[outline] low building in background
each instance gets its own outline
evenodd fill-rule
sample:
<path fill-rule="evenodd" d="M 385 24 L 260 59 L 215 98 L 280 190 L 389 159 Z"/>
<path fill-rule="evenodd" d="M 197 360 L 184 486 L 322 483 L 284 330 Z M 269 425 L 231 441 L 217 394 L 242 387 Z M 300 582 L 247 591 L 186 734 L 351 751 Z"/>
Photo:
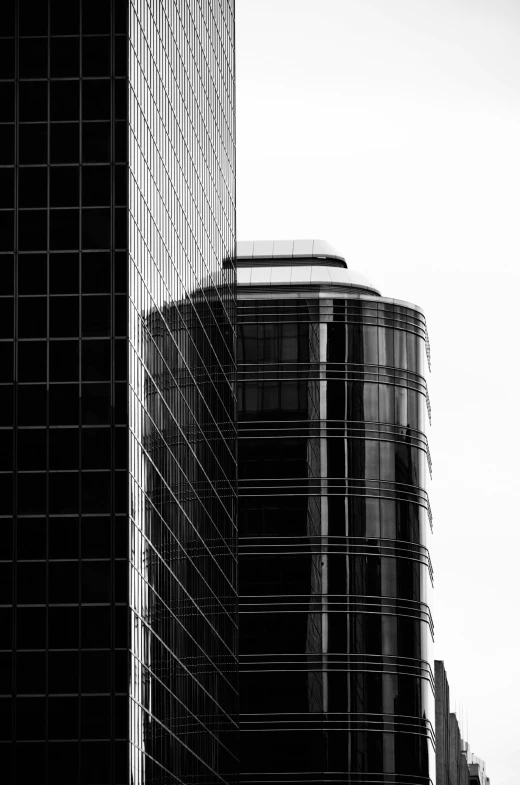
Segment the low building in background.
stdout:
<path fill-rule="evenodd" d="M 449 685 L 443 661 L 435 660 L 435 690 L 436 774 L 436 785 L 490 785 L 490 781 L 486 774 L 485 763 L 472 753 L 467 742 L 463 740 L 460 730 L 457 715 L 450 711 Z"/>

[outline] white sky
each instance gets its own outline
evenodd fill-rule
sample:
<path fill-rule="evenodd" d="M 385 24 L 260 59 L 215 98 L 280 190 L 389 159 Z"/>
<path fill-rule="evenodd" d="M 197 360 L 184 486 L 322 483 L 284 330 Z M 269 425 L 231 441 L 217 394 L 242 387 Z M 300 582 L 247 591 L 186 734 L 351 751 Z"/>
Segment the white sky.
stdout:
<path fill-rule="evenodd" d="M 519 610 L 520 552 L 518 460 L 520 439 L 518 342 L 520 219 L 520 0 L 237 0 L 238 239 L 320 238 L 330 241 L 347 259 L 347 263 L 378 285 L 384 295 L 419 303 L 426 312 L 432 348 L 432 374 L 429 379 L 434 424 L 429 433 L 434 473 L 431 494 L 435 531 L 432 546 L 435 574 L 436 657 L 445 660 L 453 704 L 463 705 L 470 746 L 486 763 L 492 785 L 518 785 L 520 681 L 520 625 Z"/>

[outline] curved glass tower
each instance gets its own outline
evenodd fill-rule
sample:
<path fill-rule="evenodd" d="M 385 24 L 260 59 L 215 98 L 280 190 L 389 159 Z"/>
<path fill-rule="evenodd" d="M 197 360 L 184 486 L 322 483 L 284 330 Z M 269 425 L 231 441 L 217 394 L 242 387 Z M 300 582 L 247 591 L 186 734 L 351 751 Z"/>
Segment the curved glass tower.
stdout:
<path fill-rule="evenodd" d="M 427 544 L 432 519 L 426 489 L 431 463 L 424 429 L 429 405 L 424 370 L 428 347 L 425 319 L 419 307 L 383 297 L 325 243 L 316 241 L 238 243 L 239 515 L 241 721 L 241 783 L 381 783 L 425 785 L 435 780 L 432 622 L 428 599 L 433 574 Z"/>

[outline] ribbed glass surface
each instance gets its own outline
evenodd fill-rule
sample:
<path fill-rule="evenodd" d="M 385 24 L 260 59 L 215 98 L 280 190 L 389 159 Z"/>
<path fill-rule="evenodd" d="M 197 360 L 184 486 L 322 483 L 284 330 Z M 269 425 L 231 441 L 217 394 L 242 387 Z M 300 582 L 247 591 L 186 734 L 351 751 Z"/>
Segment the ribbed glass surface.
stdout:
<path fill-rule="evenodd" d="M 425 322 L 420 311 L 377 298 L 347 295 L 336 299 L 303 295 L 288 300 L 284 294 L 256 295 L 245 288 L 239 291 L 238 329 L 241 783 L 370 782 L 429 784 L 435 768 L 432 640 L 433 628 L 428 602 L 432 571 L 427 546 L 431 515 L 426 488 L 429 472 L 429 454 L 425 431 L 427 392 L 424 376 Z"/>
<path fill-rule="evenodd" d="M 234 168 L 234 27 L 233 2 L 154 2 L 130 0 L 130 270 L 130 502 L 131 703 L 132 785 L 154 782 L 210 783 L 227 782 L 236 770 L 235 748 L 237 699 L 236 538 L 234 345 L 235 271 L 223 261 L 233 255 L 235 239 Z"/>

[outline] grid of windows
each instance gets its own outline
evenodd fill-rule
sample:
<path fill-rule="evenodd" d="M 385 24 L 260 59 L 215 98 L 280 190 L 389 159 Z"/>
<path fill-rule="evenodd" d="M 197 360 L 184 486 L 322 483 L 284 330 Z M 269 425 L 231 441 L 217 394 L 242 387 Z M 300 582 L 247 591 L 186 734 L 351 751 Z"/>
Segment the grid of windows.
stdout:
<path fill-rule="evenodd" d="M 433 625 L 428 603 L 432 572 L 427 546 L 431 515 L 428 502 L 429 455 L 426 437 L 425 322 L 419 310 L 375 297 L 344 293 L 342 297 L 309 287 L 303 294 L 295 284 L 293 300 L 271 282 L 268 293 L 250 286 L 239 289 L 238 318 L 240 650 L 241 783 L 261 783 L 401 781 L 430 785 L 434 766 Z"/>
<path fill-rule="evenodd" d="M 127 15 L 124 2 L 7 1 L 2 4 L 0 32 L 0 309 L 1 397 L 0 462 L 1 597 L 0 602 L 0 705 L 2 781 L 21 783 L 126 783 L 128 765 L 128 686 L 127 345 Z"/>
<path fill-rule="evenodd" d="M 234 3 L 131 0 L 130 21 L 130 326 L 131 620 L 132 652 L 131 704 L 132 780 L 136 784 L 147 782 L 217 783 L 231 780 L 236 772 L 237 653 L 235 437 L 234 356 L 235 270 L 223 261 L 233 256 L 235 239 L 234 172 Z"/>

